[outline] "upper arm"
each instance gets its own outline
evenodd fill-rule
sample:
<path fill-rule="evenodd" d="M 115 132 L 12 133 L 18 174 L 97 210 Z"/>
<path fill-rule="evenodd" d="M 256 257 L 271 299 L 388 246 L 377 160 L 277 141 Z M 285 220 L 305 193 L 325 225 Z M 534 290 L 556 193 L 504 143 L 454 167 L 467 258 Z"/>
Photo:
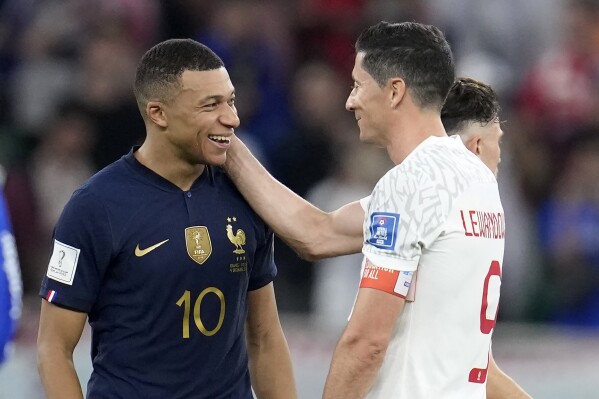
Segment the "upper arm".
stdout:
<path fill-rule="evenodd" d="M 69 310 L 55 305 L 42 299 L 38 337 L 38 350 L 41 357 L 49 351 L 53 352 L 58 351 L 70 357 L 80 338 L 84 328 L 87 317 L 86 313 Z"/>
<path fill-rule="evenodd" d="M 51 290 L 57 292 L 50 302 L 66 309 L 72 309 L 85 313 L 90 312 L 101 288 L 101 283 L 115 251 L 110 217 L 101 200 L 88 189 L 81 189 L 74 193 L 65 207 L 55 227 L 53 239 L 53 247 L 39 293 L 40 297 L 47 297 Z"/>
<path fill-rule="evenodd" d="M 345 239 L 348 241 L 348 248 L 356 252 L 356 253 L 361 251 L 363 240 L 363 225 L 365 213 L 359 201 L 356 201 L 345 205 L 338 209 L 330 213 L 331 224 L 333 232 L 338 238 Z"/>
<path fill-rule="evenodd" d="M 278 315 L 275 296 L 273 283 L 272 282 L 259 289 L 253 290 L 248 292 L 248 314 L 246 323 L 248 340 L 257 340 L 261 337 L 269 333 L 274 328 L 280 328 L 280 323 Z"/>
<path fill-rule="evenodd" d="M 405 299 L 380 290 L 368 288 L 360 288 L 352 314 L 351 318 L 344 334 L 349 340 L 364 340 L 370 347 L 377 348 L 385 348 L 390 340 L 396 322 L 403 310 L 405 303 Z"/>

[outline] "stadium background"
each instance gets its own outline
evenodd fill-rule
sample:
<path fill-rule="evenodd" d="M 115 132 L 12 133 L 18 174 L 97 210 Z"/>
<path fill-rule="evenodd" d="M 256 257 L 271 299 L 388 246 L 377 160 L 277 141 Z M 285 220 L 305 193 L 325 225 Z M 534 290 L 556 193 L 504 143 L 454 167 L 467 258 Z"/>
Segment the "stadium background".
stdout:
<path fill-rule="evenodd" d="M 173 37 L 192 37 L 212 47 L 225 61 L 237 90 L 241 125 L 238 133 L 277 178 L 325 210 L 367 195 L 390 164 L 383 152 L 360 144 L 353 116 L 344 109 L 353 61 L 353 41 L 364 27 L 379 20 L 411 20 L 435 24 L 445 32 L 454 52 L 459 73 L 493 84 L 501 99 L 505 132 L 499 181 L 507 219 L 507 239 L 499 322 L 494 337 L 494 352 L 499 364 L 537 398 L 599 398 L 599 195 L 599 0 L 269 0 L 257 1 L 139 0 L 0 0 L 0 160 L 6 179 L 5 189 L 20 256 L 25 292 L 23 316 L 13 358 L 0 367 L 0 399 L 43 398 L 35 363 L 35 344 L 39 303 L 36 293 L 47 263 L 52 226 L 73 190 L 98 169 L 118 158 L 143 138 L 144 129 L 130 88 L 137 60 L 154 42 Z M 319 397 L 333 349 L 353 302 L 360 256 L 341 257 L 314 265 L 301 261 L 279 241 L 276 252 L 280 275 L 275 283 L 281 317 L 291 347 L 301 399 Z M 89 371 L 89 334 L 87 330 L 77 350 L 76 362 L 84 383 Z"/>

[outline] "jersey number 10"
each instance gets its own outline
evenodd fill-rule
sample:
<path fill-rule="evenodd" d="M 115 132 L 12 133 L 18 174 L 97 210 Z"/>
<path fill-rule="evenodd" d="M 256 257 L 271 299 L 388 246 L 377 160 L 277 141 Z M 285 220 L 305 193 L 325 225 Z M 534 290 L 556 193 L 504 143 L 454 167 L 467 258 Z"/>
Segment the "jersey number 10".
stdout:
<path fill-rule="evenodd" d="M 222 291 L 215 287 L 208 287 L 201 292 L 195 301 L 193 309 L 193 318 L 196 326 L 201 333 L 206 336 L 211 336 L 217 333 L 220 329 L 223 323 L 225 314 L 225 299 Z M 210 330 L 207 329 L 201 319 L 201 305 L 205 296 L 210 293 L 215 294 L 218 298 L 220 302 L 220 312 L 218 322 L 214 328 Z M 191 299 L 191 294 L 189 290 L 186 290 L 176 303 L 178 306 L 184 306 L 183 322 L 182 327 L 182 334 L 184 339 L 190 338 L 190 323 Z"/>

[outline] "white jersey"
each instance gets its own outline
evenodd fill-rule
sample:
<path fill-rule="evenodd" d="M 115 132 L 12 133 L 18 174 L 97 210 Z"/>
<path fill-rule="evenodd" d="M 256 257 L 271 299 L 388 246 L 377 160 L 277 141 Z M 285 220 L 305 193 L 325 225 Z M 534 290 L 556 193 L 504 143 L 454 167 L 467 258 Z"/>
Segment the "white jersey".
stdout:
<path fill-rule="evenodd" d="M 368 203 L 364 228 L 365 243 L 362 252 L 377 267 L 416 272 L 410 291 L 413 302 L 407 301 L 401 315 L 398 319 L 381 369 L 367 397 L 382 399 L 465 399 L 486 397 L 486 376 L 493 328 L 496 320 L 504 246 L 504 215 L 495 176 L 477 157 L 465 148 L 459 136 L 451 137 L 430 137 L 417 147 L 403 162 L 392 169 L 378 182 Z"/>

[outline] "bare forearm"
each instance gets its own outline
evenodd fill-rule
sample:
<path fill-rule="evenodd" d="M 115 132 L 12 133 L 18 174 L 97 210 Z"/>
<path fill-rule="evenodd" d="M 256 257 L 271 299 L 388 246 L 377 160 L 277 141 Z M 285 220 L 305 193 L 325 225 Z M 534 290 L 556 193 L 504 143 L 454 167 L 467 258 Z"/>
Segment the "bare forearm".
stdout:
<path fill-rule="evenodd" d="M 384 357 L 384 351 L 376 351 L 363 356 L 359 355 L 366 352 L 348 342 L 344 342 L 343 337 L 335 351 L 328 376 L 326 382 L 323 395 L 323 399 L 353 399 L 364 398 L 373 383 L 380 368 Z"/>
<path fill-rule="evenodd" d="M 48 399 L 83 399 L 83 395 L 79 380 L 75 371 L 74 364 L 71 358 L 66 358 L 57 354 L 40 354 L 38 358 L 38 368 L 44 390 Z"/>
<path fill-rule="evenodd" d="M 317 225 L 319 219 L 326 218 L 326 213 L 315 207 L 275 179 L 270 174 L 249 151 L 241 141 L 237 140 L 228 152 L 225 169 L 239 190 L 250 204 L 266 223 L 272 227 L 276 234 L 280 237 L 302 256 L 308 256 L 311 236 L 311 227 Z"/>
<path fill-rule="evenodd" d="M 258 342 L 249 342 L 248 347 L 250 362 L 250 371 L 253 387 L 258 399 L 293 399 L 297 398 L 295 383 L 290 355 L 287 343 L 282 333 L 278 333 L 271 337 L 265 337 Z"/>
<path fill-rule="evenodd" d="M 253 156 L 242 142 L 234 137 L 233 144 L 227 154 L 225 169 L 240 191 L 252 207 L 275 232 L 282 239 L 302 257 L 309 260 L 360 252 L 362 243 L 362 225 L 364 213 L 358 202 L 347 211 L 338 216 L 339 211 L 327 213 L 314 206 L 275 179 L 270 174 Z"/>

